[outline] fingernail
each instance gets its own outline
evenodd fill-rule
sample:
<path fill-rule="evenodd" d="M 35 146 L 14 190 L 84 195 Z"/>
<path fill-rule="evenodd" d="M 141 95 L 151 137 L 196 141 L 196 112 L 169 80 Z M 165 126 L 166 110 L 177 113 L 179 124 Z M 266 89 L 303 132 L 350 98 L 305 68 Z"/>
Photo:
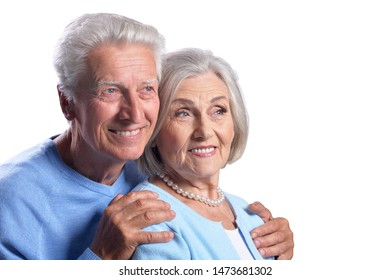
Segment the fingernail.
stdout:
<path fill-rule="evenodd" d="M 260 253 L 263 257 L 264 256 L 266 252 L 264 251 L 266 250 L 262 249 L 261 248 Z"/>
<path fill-rule="evenodd" d="M 252 232 L 251 235 L 251 237 L 252 239 L 257 237 L 258 236 L 256 232 Z"/>

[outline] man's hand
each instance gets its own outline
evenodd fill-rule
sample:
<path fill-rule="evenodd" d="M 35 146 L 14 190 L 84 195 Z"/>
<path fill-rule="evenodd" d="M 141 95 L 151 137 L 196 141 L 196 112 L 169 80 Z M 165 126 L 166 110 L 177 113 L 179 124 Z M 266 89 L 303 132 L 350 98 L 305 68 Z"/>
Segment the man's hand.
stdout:
<path fill-rule="evenodd" d="M 275 256 L 279 260 L 288 260 L 292 259 L 294 246 L 293 233 L 290 228 L 288 220 L 284 218 L 273 218 L 271 212 L 266 208 L 259 202 L 254 203 L 249 205 L 249 209 L 253 212 L 260 216 L 263 220 L 265 224 L 262 225 L 252 230 L 251 235 L 256 246 L 260 253 L 264 257 L 270 257 Z"/>
<path fill-rule="evenodd" d="M 140 191 L 138 192 L 131 192 L 125 195 L 118 195 L 113 199 L 105 210 L 103 214 L 93 241 L 90 248 L 94 253 L 102 259 L 129 259 L 133 254 L 137 246 L 142 243 L 150 243 L 167 242 L 174 237 L 173 232 L 147 232 L 142 230 L 144 227 L 173 219 L 175 216 L 175 212 L 170 210 L 170 205 L 163 201 L 157 200 L 158 195 L 150 191 Z"/>

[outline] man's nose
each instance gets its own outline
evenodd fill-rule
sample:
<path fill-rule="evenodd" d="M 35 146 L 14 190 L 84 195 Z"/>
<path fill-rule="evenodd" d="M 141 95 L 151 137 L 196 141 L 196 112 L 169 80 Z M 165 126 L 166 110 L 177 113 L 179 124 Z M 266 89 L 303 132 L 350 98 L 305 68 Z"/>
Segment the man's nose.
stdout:
<path fill-rule="evenodd" d="M 133 122 L 136 122 L 141 119 L 143 115 L 143 111 L 142 102 L 139 98 L 137 98 L 136 94 L 130 94 L 126 96 L 124 95 L 121 101 L 120 115 L 120 119 L 123 120 L 129 120 Z"/>

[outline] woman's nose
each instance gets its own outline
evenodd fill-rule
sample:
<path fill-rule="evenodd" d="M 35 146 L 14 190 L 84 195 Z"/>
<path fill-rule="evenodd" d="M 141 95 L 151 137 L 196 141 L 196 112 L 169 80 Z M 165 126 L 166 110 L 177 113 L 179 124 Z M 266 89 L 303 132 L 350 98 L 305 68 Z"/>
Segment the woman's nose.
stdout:
<path fill-rule="evenodd" d="M 213 130 L 210 121 L 206 118 L 208 117 L 199 117 L 195 123 L 194 131 L 193 135 L 195 139 L 202 140 L 204 140 L 210 138 L 212 135 Z"/>

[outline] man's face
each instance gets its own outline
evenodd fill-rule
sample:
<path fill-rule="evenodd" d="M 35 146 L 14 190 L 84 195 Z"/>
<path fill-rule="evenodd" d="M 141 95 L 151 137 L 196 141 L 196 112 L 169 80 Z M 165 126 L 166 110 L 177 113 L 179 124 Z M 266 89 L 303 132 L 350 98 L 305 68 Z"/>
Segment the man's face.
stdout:
<path fill-rule="evenodd" d="M 152 50 L 142 45 L 107 45 L 91 51 L 88 56 L 88 62 L 90 69 L 90 76 L 83 81 L 84 92 L 80 92 L 74 103 L 74 111 L 75 115 L 72 125 L 73 133 L 77 138 L 76 143 L 86 156 L 96 159 L 96 157 L 110 161 L 123 161 L 136 159 L 141 156 L 155 126 L 158 115 L 159 106 L 158 87 L 155 59 Z"/>

